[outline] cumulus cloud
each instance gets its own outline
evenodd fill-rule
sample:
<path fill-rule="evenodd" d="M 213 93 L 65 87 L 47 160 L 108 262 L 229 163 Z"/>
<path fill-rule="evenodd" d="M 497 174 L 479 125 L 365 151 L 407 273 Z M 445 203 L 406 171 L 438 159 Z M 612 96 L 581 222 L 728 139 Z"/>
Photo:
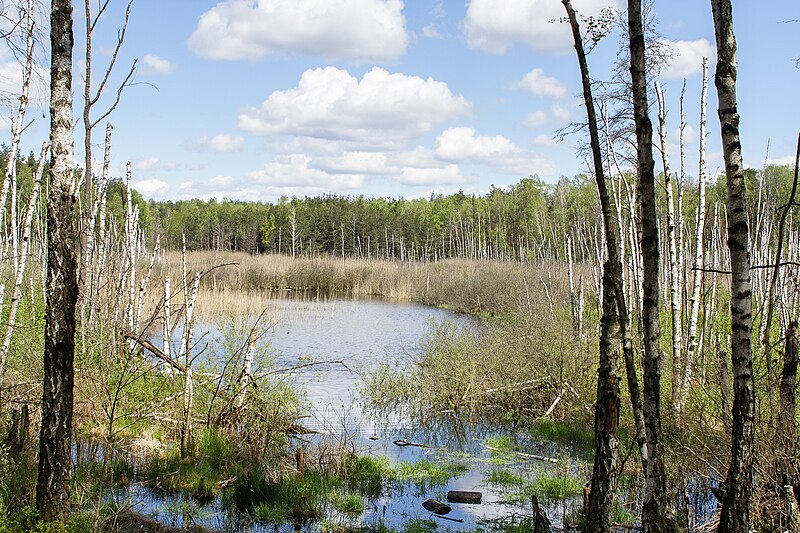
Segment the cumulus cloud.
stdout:
<path fill-rule="evenodd" d="M 547 113 L 541 110 L 536 111 L 528 114 L 523 121 L 524 125 L 532 129 L 536 129 L 544 125 L 549 121 Z"/>
<path fill-rule="evenodd" d="M 511 174 L 549 174 L 553 172 L 554 166 L 551 162 L 529 151 L 521 149 L 504 136 L 475 135 L 475 129 L 467 127 L 446 129 L 437 139 L 436 155 L 445 161 L 478 163 L 492 167 L 499 172 Z"/>
<path fill-rule="evenodd" d="M 388 169 L 387 162 L 387 155 L 382 152 L 346 151 L 337 156 L 326 158 L 321 158 L 315 162 L 314 166 L 322 170 L 333 173 L 379 174 L 385 173 Z"/>
<path fill-rule="evenodd" d="M 490 161 L 515 153 L 519 150 L 509 139 L 501 135 L 494 136 L 482 135 L 476 136 L 474 128 L 466 127 L 446 129 L 437 139 L 436 155 L 445 160 L 456 161 L 467 160 Z"/>
<path fill-rule="evenodd" d="M 142 74 L 149 75 L 166 75 L 172 73 L 175 67 L 173 63 L 168 60 L 152 54 L 146 54 L 140 61 L 140 66 L 139 70 Z"/>
<path fill-rule="evenodd" d="M 435 168 L 423 168 L 409 167 L 403 168 L 401 174 L 396 180 L 402 184 L 412 186 L 424 186 L 447 185 L 465 183 L 471 180 L 462 175 L 458 165 L 454 164 L 450 164 L 443 167 Z"/>
<path fill-rule="evenodd" d="M 568 53 L 572 44 L 571 34 L 569 24 L 557 21 L 566 14 L 560 2 L 549 0 L 505 0 L 501 3 L 494 0 L 470 0 L 462 27 L 470 47 L 493 53 L 503 53 L 515 43 L 523 43 L 540 52 L 551 53 Z M 573 5 L 583 16 L 597 16 L 604 7 L 618 7 L 620 0 L 574 0 Z"/>
<path fill-rule="evenodd" d="M 660 76 L 666 79 L 676 79 L 689 78 L 700 74 L 702 70 L 702 58 L 707 57 L 711 62 L 716 56 L 715 46 L 706 39 L 699 39 L 692 41 L 675 41 L 663 40 L 662 43 L 669 47 L 672 53 L 667 63 L 662 69 Z"/>
<path fill-rule="evenodd" d="M 222 60 L 258 59 L 275 54 L 304 54 L 350 60 L 380 62 L 394 61 L 404 53 L 408 44 L 402 0 L 342 0 L 335 2 L 323 0 L 225 0 L 201 15 L 195 30 L 188 40 L 189 48 L 203 57 Z"/>
<path fill-rule="evenodd" d="M 169 184 L 167 182 L 157 179 L 148 179 L 146 180 L 134 181 L 132 185 L 134 189 L 138 191 L 143 195 L 150 198 L 161 198 L 165 197 L 170 188 Z"/>
<path fill-rule="evenodd" d="M 311 165 L 312 158 L 304 154 L 293 154 L 278 158 L 274 161 L 265 165 L 262 169 L 254 171 L 248 173 L 248 177 L 263 185 L 275 187 L 301 187 L 308 188 L 318 191 L 329 191 L 345 189 L 354 189 L 360 187 L 364 184 L 364 176 L 360 174 L 334 174 L 315 168 Z"/>
<path fill-rule="evenodd" d="M 218 134 L 212 137 L 201 137 L 198 141 L 189 143 L 185 146 L 187 150 L 197 152 L 232 153 L 241 151 L 244 145 L 245 137 L 225 134 Z"/>
<path fill-rule="evenodd" d="M 540 68 L 536 68 L 525 75 L 516 85 L 519 88 L 527 91 L 537 96 L 552 98 L 561 98 L 565 95 L 567 90 L 566 85 L 556 78 L 544 75 L 544 71 Z"/>
<path fill-rule="evenodd" d="M 372 145 L 402 142 L 429 132 L 434 125 L 470 113 L 473 106 L 462 96 L 455 96 L 444 82 L 389 72 L 376 66 L 359 80 L 346 71 L 333 67 L 305 70 L 296 88 L 273 92 L 260 107 L 247 109 L 239 115 L 239 127 L 246 132 L 259 135 L 271 135 L 280 134 L 365 143 Z"/>

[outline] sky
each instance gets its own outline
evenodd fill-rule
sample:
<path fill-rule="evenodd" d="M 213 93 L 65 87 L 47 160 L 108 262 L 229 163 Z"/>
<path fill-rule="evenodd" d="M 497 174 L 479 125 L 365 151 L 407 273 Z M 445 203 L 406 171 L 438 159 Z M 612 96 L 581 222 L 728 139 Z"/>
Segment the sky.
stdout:
<path fill-rule="evenodd" d="M 112 176 L 123 178 L 127 161 L 132 163 L 132 183 L 146 198 L 176 200 L 189 198 L 276 201 L 281 197 L 332 194 L 414 198 L 457 191 L 484 195 L 492 185 L 503 188 L 533 174 L 549 183 L 590 169 L 577 148 L 585 142 L 584 132 L 558 139 L 558 130 L 585 119 L 578 67 L 560 0 L 273 0 L 134 0 L 124 41 L 105 93 L 93 110 L 95 119 L 105 111 L 134 59 L 136 71 L 113 115 Z M 800 119 L 796 98 L 800 72 L 800 4 L 795 0 L 733 0 L 734 22 L 739 52 L 738 94 L 745 165 L 793 162 Z M 658 78 L 665 92 L 671 167 L 678 170 L 679 97 L 685 79 L 686 176 L 697 177 L 701 58 L 708 55 L 713 75 L 715 48 L 710 2 L 695 0 L 655 0 L 656 29 L 672 54 Z M 96 88 L 113 53 L 127 2 L 111 0 L 94 33 L 93 84 Z M 21 148 L 35 151 L 47 137 L 46 52 L 44 45 L 36 57 L 39 75 Z M 609 80 L 623 42 L 618 32 L 605 37 L 589 55 L 589 67 L 594 79 Z M 83 2 L 75 2 L 75 118 L 79 119 L 82 105 L 85 36 Z M 708 90 L 708 171 L 712 175 L 723 171 L 713 76 Z M 0 90 L 15 91 L 22 69 L 8 50 L 0 52 Z M 572 0 L 582 15 L 597 15 L 604 7 L 623 8 L 621 0 Z M 93 159 L 102 159 L 105 120 L 93 136 Z M 76 119 L 75 162 L 84 158 L 82 124 Z M 10 107 L 6 105 L 0 125 L 8 131 Z M 46 29 L 47 17 L 43 12 L 38 23 Z"/>

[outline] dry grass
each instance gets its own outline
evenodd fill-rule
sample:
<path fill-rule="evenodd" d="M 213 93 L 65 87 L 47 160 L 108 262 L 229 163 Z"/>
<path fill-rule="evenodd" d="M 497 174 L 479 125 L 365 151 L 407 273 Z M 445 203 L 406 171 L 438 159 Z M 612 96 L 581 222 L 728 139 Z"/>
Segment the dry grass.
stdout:
<path fill-rule="evenodd" d="M 239 253 L 190 252 L 187 256 L 188 270 L 206 272 L 197 304 L 197 311 L 202 316 L 256 312 L 262 310 L 265 293 L 276 291 L 300 291 L 323 295 L 376 296 L 394 299 L 412 300 L 476 314 L 497 315 L 520 309 L 530 309 L 540 306 L 563 308 L 568 299 L 566 268 L 558 264 L 525 264 L 509 262 L 485 262 L 455 259 L 431 263 L 409 263 L 328 257 L 310 258 L 293 258 L 282 255 L 255 256 Z M 181 269 L 181 254 L 167 253 L 163 267 L 173 275 L 173 300 L 179 304 L 183 297 L 178 288 Z M 584 272 L 584 279 L 588 279 L 588 272 Z"/>

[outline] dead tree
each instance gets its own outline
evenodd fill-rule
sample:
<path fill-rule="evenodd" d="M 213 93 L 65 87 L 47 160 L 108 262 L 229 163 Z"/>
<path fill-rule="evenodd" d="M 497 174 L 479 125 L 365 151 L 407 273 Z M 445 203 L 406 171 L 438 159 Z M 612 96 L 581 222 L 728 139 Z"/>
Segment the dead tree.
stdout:
<path fill-rule="evenodd" d="M 730 461 L 725 482 L 718 531 L 722 533 L 747 533 L 750 528 L 750 505 L 753 489 L 755 389 L 752 364 L 752 293 L 750 277 L 750 256 L 749 231 L 746 207 L 745 184 L 742 161 L 736 92 L 737 62 L 731 0 L 711 0 L 717 48 L 717 60 L 715 82 L 719 101 L 718 113 L 720 124 L 728 192 L 727 211 L 728 243 L 731 269 L 731 352 L 733 383 L 732 443 Z"/>
<path fill-rule="evenodd" d="M 3 382 L 5 367 L 16 325 L 16 319 L 20 301 L 22 297 L 22 288 L 27 261 L 29 255 L 33 224 L 33 219 L 37 206 L 39 192 L 44 170 L 48 147 L 47 142 L 43 146 L 30 197 L 27 208 L 21 243 L 18 251 L 13 252 L 20 258 L 15 273 L 13 290 L 2 345 L 0 349 L 0 386 Z"/>
<path fill-rule="evenodd" d="M 690 300 L 690 312 L 688 326 L 688 341 L 683 375 L 680 387 L 680 396 L 678 403 L 679 407 L 685 399 L 692 375 L 692 369 L 699 346 L 698 339 L 698 328 L 700 309 L 700 300 L 703 281 L 704 259 L 704 239 L 706 214 L 705 159 L 706 125 L 706 103 L 708 84 L 708 58 L 703 58 L 702 67 L 702 86 L 700 106 L 699 143 L 698 194 L 698 201 L 695 240 L 695 251 L 693 267 L 693 285 Z"/>
<path fill-rule="evenodd" d="M 642 518 L 644 531 L 651 533 L 677 531 L 668 495 L 662 436 L 660 395 L 661 385 L 658 311 L 659 299 L 659 249 L 656 206 L 655 208 L 654 164 L 652 148 L 652 124 L 648 115 L 648 104 L 645 53 L 645 39 L 643 27 L 641 0 L 628 0 L 628 21 L 630 52 L 630 64 L 637 149 L 638 191 L 640 223 L 640 243 L 643 270 L 641 319 L 643 328 L 643 411 L 646 433 L 646 447 L 642 458 L 645 481 L 644 505 Z"/>
<path fill-rule="evenodd" d="M 668 267 L 669 273 L 669 292 L 671 308 L 672 342 L 672 410 L 679 413 L 680 384 L 682 376 L 682 346 L 683 342 L 682 329 L 682 295 L 683 291 L 678 253 L 677 223 L 675 210 L 674 189 L 669 162 L 666 121 L 666 108 L 663 92 L 657 80 L 655 84 L 658 104 L 659 136 L 664 174 L 664 183 L 666 192 L 667 210 Z"/>
<path fill-rule="evenodd" d="M 595 457 L 590 498 L 587 513 L 587 531 L 611 532 L 611 512 L 614 500 L 615 482 L 613 468 L 617 461 L 616 430 L 619 402 L 616 388 L 608 385 L 619 380 L 613 373 L 614 324 L 618 324 L 628 376 L 628 383 L 633 406 L 640 446 L 644 446 L 641 410 L 641 398 L 635 368 L 629 317 L 622 280 L 622 266 L 620 258 L 620 231 L 611 201 L 605 178 L 597 119 L 587 61 L 580 26 L 570 0 L 562 0 L 572 32 L 574 44 L 580 68 L 584 100 L 587 114 L 594 171 L 601 206 L 608 259 L 604 264 L 603 281 L 603 316 L 604 326 L 601 330 L 600 349 L 600 368 L 598 376 L 597 405 L 595 412 L 595 428 L 604 428 L 595 434 Z"/>
<path fill-rule="evenodd" d="M 74 198 L 70 188 L 73 180 L 72 85 L 72 51 L 74 42 L 72 30 L 72 2 L 68 0 L 53 0 L 51 8 L 51 62 L 50 139 L 51 149 L 50 178 L 47 201 L 47 269 L 42 417 L 39 444 L 39 457 L 36 493 L 36 507 L 40 517 L 47 519 L 61 517 L 69 511 L 74 373 L 75 330 L 76 322 L 75 310 L 78 294 L 77 267 L 77 245 L 74 221 Z"/>

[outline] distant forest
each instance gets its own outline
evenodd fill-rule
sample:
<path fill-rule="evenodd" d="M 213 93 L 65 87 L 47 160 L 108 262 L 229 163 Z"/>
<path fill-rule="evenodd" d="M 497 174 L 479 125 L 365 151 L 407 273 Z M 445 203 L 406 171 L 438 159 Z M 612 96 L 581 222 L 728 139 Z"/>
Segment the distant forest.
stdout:
<path fill-rule="evenodd" d="M 148 201 L 134 189 L 131 199 L 139 211 L 139 221 L 151 246 L 158 236 L 163 248 L 180 250 L 184 236 L 188 250 L 241 251 L 252 254 L 273 253 L 300 256 L 332 255 L 345 257 L 413 261 L 431 261 L 454 257 L 471 259 L 529 261 L 565 257 L 565 247 L 569 241 L 576 261 L 596 261 L 601 228 L 599 203 L 594 179 L 582 173 L 572 178 L 563 177 L 552 185 L 532 175 L 507 188 L 493 187 L 484 195 L 452 194 L 413 199 L 331 195 L 300 198 L 282 198 L 276 203 L 223 200 Z M 762 170 L 747 169 L 750 214 L 754 220 L 758 199 L 775 209 L 791 190 L 793 170 L 790 166 L 771 165 Z M 724 231 L 725 179 L 724 173 L 708 184 L 707 201 L 709 222 L 706 232 Z M 682 185 L 682 227 L 688 241 L 696 224 L 697 184 L 687 179 Z M 615 199 L 624 218 L 630 215 L 629 205 L 635 205 L 635 177 L 619 176 L 611 179 Z M 121 179 L 113 179 L 108 186 L 108 216 L 118 224 L 124 223 L 125 185 Z M 20 197 L 28 196 L 37 162 L 34 154 L 18 159 Z M 659 189 L 660 220 L 665 220 L 666 203 L 662 176 Z M 0 145 L 0 166 L 8 160 L 8 148 Z M 713 221 L 715 204 L 719 223 Z"/>
<path fill-rule="evenodd" d="M 485 195 L 467 195 L 462 192 L 414 199 L 392 199 L 329 195 L 302 198 L 282 198 L 275 204 L 255 202 L 203 200 L 173 201 L 152 201 L 140 206 L 142 222 L 151 238 L 160 234 L 162 247 L 179 249 L 185 233 L 187 248 L 197 250 L 242 251 L 254 254 L 269 252 L 300 256 L 333 255 L 359 258 L 430 261 L 453 257 L 474 259 L 531 261 L 565 256 L 565 247 L 569 240 L 576 260 L 595 260 L 602 237 L 599 203 L 594 179 L 582 174 L 571 178 L 562 177 L 556 184 L 548 184 L 536 177 L 526 178 L 507 188 L 492 187 Z M 786 198 L 792 182 L 792 169 L 787 166 L 769 166 L 764 173 L 749 169 L 750 208 L 753 215 L 759 195 L 762 200 Z M 683 184 L 682 224 L 688 239 L 696 224 L 697 185 L 688 181 Z M 623 176 L 613 180 L 616 199 L 624 215 L 635 202 L 635 178 Z M 714 215 L 714 205 L 721 205 L 716 214 L 724 227 L 725 178 L 722 174 L 708 189 L 707 199 L 709 217 Z M 109 205 L 121 205 L 124 188 L 118 187 L 109 193 L 120 196 L 118 200 L 109 198 Z M 666 203 L 662 178 L 660 204 L 664 213 Z M 720 230 L 712 219 L 707 231 Z"/>

